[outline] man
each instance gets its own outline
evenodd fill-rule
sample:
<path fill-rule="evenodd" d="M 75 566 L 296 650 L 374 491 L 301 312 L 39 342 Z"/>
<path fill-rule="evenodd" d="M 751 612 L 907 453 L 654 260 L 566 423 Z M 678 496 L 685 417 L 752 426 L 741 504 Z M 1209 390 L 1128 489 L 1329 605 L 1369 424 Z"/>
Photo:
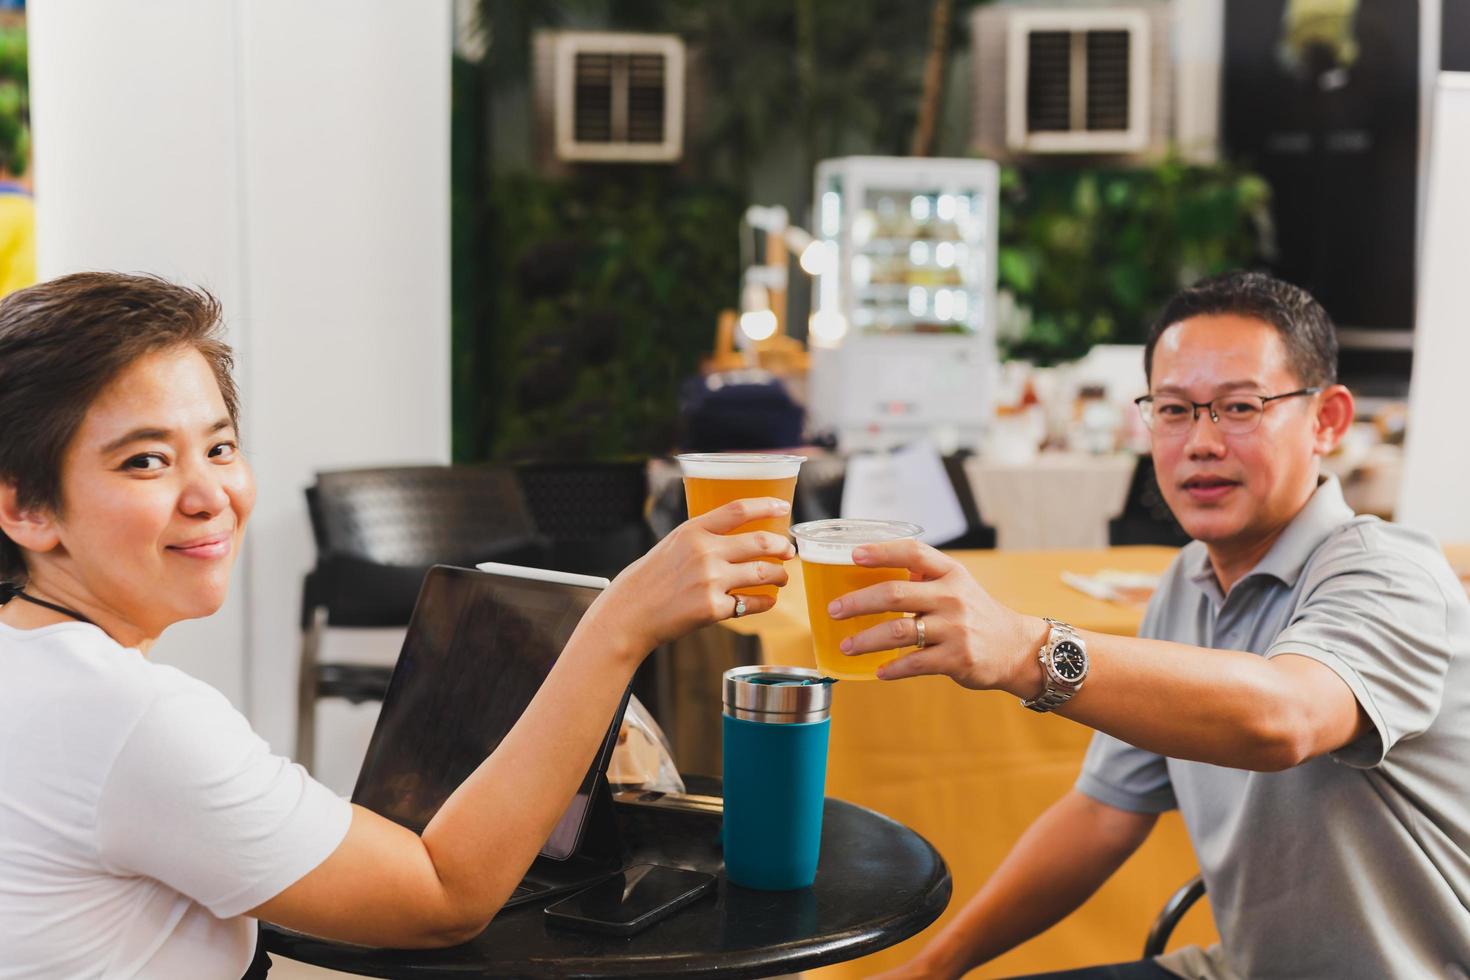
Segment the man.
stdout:
<path fill-rule="evenodd" d="M 1207 951 L 1192 947 L 1160 958 L 1065 974 L 1078 977 L 1459 977 L 1470 960 L 1470 604 L 1437 544 L 1424 534 L 1350 512 L 1337 482 L 1318 471 L 1353 419 L 1353 396 L 1335 380 L 1335 331 L 1323 308 L 1302 290 L 1257 273 L 1236 273 L 1198 284 L 1172 299 L 1151 332 L 1144 356 L 1150 394 L 1140 399 L 1161 491 L 1193 539 L 1165 573 L 1136 639 L 1095 634 L 1021 615 L 996 603 L 954 562 L 922 544 L 899 542 L 859 549 L 858 564 L 908 567 L 913 581 L 868 587 L 832 603 L 835 618 L 892 610 L 916 614 L 861 633 L 844 647 L 853 654 L 918 644 L 921 649 L 881 669 L 884 680 L 940 672 L 971 688 L 1003 690 L 1097 730 L 1076 786 L 1035 821 L 987 883 L 913 962 L 886 977 L 956 977 L 1046 929 L 1084 902 L 1146 838 L 1161 811 L 1182 810 L 1223 942 Z"/>

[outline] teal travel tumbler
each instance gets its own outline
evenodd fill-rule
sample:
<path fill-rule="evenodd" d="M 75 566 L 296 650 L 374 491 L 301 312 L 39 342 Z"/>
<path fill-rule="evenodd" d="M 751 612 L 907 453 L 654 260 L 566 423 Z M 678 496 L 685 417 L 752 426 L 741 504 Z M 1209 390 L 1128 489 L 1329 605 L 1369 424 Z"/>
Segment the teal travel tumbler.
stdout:
<path fill-rule="evenodd" d="M 764 890 L 789 890 L 811 886 L 816 876 L 820 848 L 832 681 L 812 668 L 754 666 L 727 670 L 723 682 L 724 855 L 727 878 L 737 885 Z"/>

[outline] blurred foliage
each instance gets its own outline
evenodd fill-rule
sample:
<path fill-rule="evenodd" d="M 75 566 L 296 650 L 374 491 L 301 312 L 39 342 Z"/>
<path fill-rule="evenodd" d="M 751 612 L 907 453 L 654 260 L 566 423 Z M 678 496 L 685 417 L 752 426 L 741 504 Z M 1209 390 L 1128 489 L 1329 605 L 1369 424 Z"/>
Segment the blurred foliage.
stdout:
<path fill-rule="evenodd" d="M 494 394 L 483 377 L 488 374 L 494 337 L 493 300 L 493 277 L 489 263 L 490 248 L 488 140 L 486 103 L 491 82 L 479 66 L 456 56 L 452 63 L 451 85 L 450 220 L 451 244 L 451 410 L 453 459 L 463 462 L 485 459 L 488 427 L 494 423 Z"/>
<path fill-rule="evenodd" d="M 1081 357 L 1096 343 L 1143 343 L 1152 318 L 1174 292 L 1201 277 L 1252 264 L 1268 256 L 1272 246 L 1268 186 L 1262 177 L 1227 165 L 1196 166 L 1171 157 L 1149 168 L 1116 171 L 1007 168 L 1003 173 L 998 263 L 999 287 L 1014 302 L 1002 302 L 1001 354 L 1046 364 Z"/>
<path fill-rule="evenodd" d="M 22 23 L 0 27 L 0 168 L 14 176 L 22 176 L 28 167 L 30 146 L 27 40 L 26 29 Z"/>
<path fill-rule="evenodd" d="M 456 433 L 457 456 L 470 459 L 603 458 L 666 452 L 674 442 L 678 388 L 710 346 L 719 309 L 730 304 L 740 270 L 732 233 L 744 204 L 729 188 L 672 182 L 645 167 L 567 181 L 551 181 L 523 174 L 497 179 L 488 204 L 495 217 L 482 261 L 494 272 L 485 321 L 496 325 L 493 338 L 479 348 L 474 383 L 478 396 L 466 428 Z"/>
<path fill-rule="evenodd" d="M 691 137 L 691 153 L 698 164 L 746 184 L 751 170 L 778 139 L 800 151 L 794 165 L 808 185 L 818 159 L 850 153 L 905 155 L 916 122 L 928 33 L 929 5 L 905 0 L 850 0 L 842 4 L 803 0 L 753 0 L 741 3 L 671 4 L 669 25 L 698 50 L 698 67 L 706 81 L 703 115 Z"/>

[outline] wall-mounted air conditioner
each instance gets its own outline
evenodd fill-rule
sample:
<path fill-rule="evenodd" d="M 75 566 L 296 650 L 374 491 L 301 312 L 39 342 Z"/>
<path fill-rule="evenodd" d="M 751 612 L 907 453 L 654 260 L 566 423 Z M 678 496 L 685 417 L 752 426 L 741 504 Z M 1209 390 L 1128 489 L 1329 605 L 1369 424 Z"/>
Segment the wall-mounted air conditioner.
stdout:
<path fill-rule="evenodd" d="M 550 32 L 545 38 L 551 45 L 551 111 L 556 159 L 572 162 L 675 162 L 682 156 L 685 82 L 685 46 L 679 37 L 667 35 L 591 32 Z"/>
<path fill-rule="evenodd" d="M 1146 149 L 1148 138 L 1149 68 L 1149 22 L 1140 10 L 1023 11 L 1015 13 L 1008 26 L 1007 144 L 1015 151 L 1030 152 L 1134 153 Z"/>
<path fill-rule="evenodd" d="M 1145 1 L 1126 5 L 997 3 L 978 8 L 972 19 L 972 43 L 975 54 L 975 149 L 982 154 L 1010 158 L 1052 154 L 1084 154 L 1137 157 L 1161 154 L 1169 140 L 1173 67 L 1169 49 L 1170 8 L 1167 4 Z"/>

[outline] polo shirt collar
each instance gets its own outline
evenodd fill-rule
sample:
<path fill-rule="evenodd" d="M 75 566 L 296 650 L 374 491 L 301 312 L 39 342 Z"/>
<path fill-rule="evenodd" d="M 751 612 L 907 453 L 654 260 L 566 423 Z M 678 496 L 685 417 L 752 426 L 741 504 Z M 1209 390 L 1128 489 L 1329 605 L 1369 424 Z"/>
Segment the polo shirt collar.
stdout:
<path fill-rule="evenodd" d="M 1327 476 L 1319 482 L 1317 489 L 1264 556 L 1240 581 L 1256 576 L 1271 576 L 1281 581 L 1289 588 L 1295 584 L 1310 557 L 1333 530 L 1354 517 L 1354 513 L 1344 500 L 1339 481 L 1335 476 Z M 1207 549 L 1202 546 L 1189 579 L 1219 604 L 1223 599 Z"/>

